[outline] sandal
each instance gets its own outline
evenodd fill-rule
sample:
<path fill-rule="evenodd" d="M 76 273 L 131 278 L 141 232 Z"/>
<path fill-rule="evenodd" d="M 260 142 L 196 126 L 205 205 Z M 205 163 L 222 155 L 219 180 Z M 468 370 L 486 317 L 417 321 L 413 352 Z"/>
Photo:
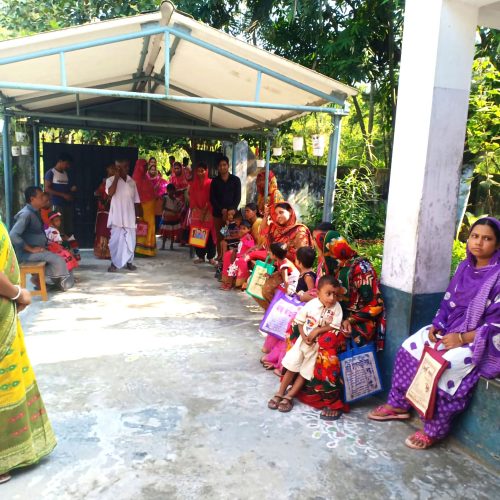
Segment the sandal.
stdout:
<path fill-rule="evenodd" d="M 278 411 L 285 413 L 290 412 L 293 408 L 294 404 L 293 401 L 293 397 L 291 397 L 287 395 L 284 395 L 282 399 L 278 406 Z"/>
<path fill-rule="evenodd" d="M 339 419 L 340 419 L 343 414 L 343 410 L 337 409 L 324 408 L 321 413 L 320 415 L 320 419 L 322 420 L 329 421 L 335 421 Z M 329 415 L 325 413 L 331 413 L 335 413 Z"/>
<path fill-rule="evenodd" d="M 431 437 L 421 431 L 417 431 L 412 435 L 408 437 L 405 441 L 405 445 L 413 449 L 420 450 L 424 450 L 432 446 L 437 440 L 437 439 Z"/>
<path fill-rule="evenodd" d="M 379 421 L 402 420 L 406 420 L 410 419 L 410 412 L 404 412 L 400 413 L 391 408 L 386 405 L 382 405 L 368 413 L 368 418 L 372 420 Z"/>
<path fill-rule="evenodd" d="M 274 410 L 278 409 L 279 405 L 281 402 L 283 398 L 283 396 L 279 394 L 275 394 L 268 402 L 268 408 L 272 410 Z"/>

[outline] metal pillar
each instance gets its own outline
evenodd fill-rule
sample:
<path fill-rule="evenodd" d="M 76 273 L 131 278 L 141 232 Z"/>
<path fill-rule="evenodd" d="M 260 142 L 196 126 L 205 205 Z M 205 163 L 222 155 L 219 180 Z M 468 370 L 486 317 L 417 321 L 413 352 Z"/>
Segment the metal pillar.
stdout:
<path fill-rule="evenodd" d="M 232 145 L 232 152 L 231 167 L 231 171 L 233 175 L 236 175 L 236 142 L 233 142 Z"/>
<path fill-rule="evenodd" d="M 11 162 L 10 145 L 9 135 L 10 131 L 10 115 L 4 115 L 4 121 L 2 133 L 3 153 L 4 181 L 5 203 L 6 210 L 5 217 L 5 225 L 10 229 L 12 218 L 12 195 L 13 191 L 12 174 Z"/>
<path fill-rule="evenodd" d="M 323 214 L 323 222 L 330 222 L 332 219 L 334 202 L 335 186 L 337 174 L 337 169 L 341 130 L 341 116 L 338 115 L 334 115 L 332 120 L 334 127 L 332 134 L 330 134 L 326 177 Z"/>
<path fill-rule="evenodd" d="M 267 204 L 269 182 L 270 160 L 271 138 L 268 136 L 266 140 L 266 151 L 265 172 L 265 180 L 264 201 L 264 206 L 268 205 Z"/>
<path fill-rule="evenodd" d="M 40 173 L 39 150 L 39 128 L 38 124 L 34 123 L 33 126 L 33 157 L 34 179 L 34 185 L 39 186 L 40 184 Z"/>

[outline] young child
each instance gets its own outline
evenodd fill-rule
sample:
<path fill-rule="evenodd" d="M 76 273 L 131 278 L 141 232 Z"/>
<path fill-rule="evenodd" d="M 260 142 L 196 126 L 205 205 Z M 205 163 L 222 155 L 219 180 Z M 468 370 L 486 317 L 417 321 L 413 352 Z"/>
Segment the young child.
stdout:
<path fill-rule="evenodd" d="M 160 225 L 160 232 L 162 239 L 162 245 L 161 250 L 165 250 L 165 245 L 168 238 L 170 238 L 170 250 L 174 249 L 173 245 L 176 238 L 180 235 L 182 214 L 184 206 L 183 202 L 176 196 L 176 188 L 174 184 L 167 184 L 167 192 L 163 199 L 163 206 L 162 219 Z"/>
<path fill-rule="evenodd" d="M 293 399 L 299 392 L 307 380 L 312 380 L 319 347 L 318 338 L 327 332 L 333 331 L 336 336 L 341 335 L 342 309 L 337 300 L 340 284 L 337 279 L 330 275 L 325 275 L 318 281 L 318 297 L 306 303 L 303 308 L 299 310 L 293 322 L 293 328 L 297 328 L 300 334 L 294 345 L 286 354 L 282 361 L 283 365 L 287 370 L 283 377 L 278 392 L 268 401 L 268 408 L 273 410 L 277 409 L 281 412 L 289 412 L 293 407 Z M 295 381 L 288 393 L 284 393 L 295 377 Z"/>
<path fill-rule="evenodd" d="M 226 223 L 224 227 L 222 227 L 220 231 L 224 238 L 221 242 L 221 259 L 218 264 L 216 269 L 215 276 L 219 281 L 222 281 L 222 273 L 224 258 L 224 256 L 229 249 L 237 248 L 239 241 L 239 227 L 243 219 L 240 212 L 235 209 L 228 209 L 226 219 Z"/>
<path fill-rule="evenodd" d="M 282 278 L 282 282 L 281 286 L 287 295 L 293 295 L 296 291 L 300 273 L 296 266 L 286 257 L 287 253 L 287 245 L 284 243 L 272 243 L 270 246 L 270 255 L 275 260 L 277 269 L 276 273 L 280 273 Z"/>
<path fill-rule="evenodd" d="M 300 248 L 297 250 L 295 264 L 300 273 L 300 276 L 297 284 L 296 293 L 299 298 L 306 292 L 315 288 L 317 274 L 312 269 L 316 256 L 316 251 L 311 247 L 306 246 Z"/>
<path fill-rule="evenodd" d="M 246 252 L 255 245 L 255 243 L 251 233 L 251 225 L 249 221 L 243 220 L 239 228 L 239 243 L 237 248 L 231 251 L 227 251 L 224 255 L 223 259 L 222 282 L 221 289 L 227 291 L 233 287 L 235 279 L 243 279 L 248 273 L 248 267 L 244 258 Z"/>
<path fill-rule="evenodd" d="M 48 242 L 47 246 L 48 250 L 60 256 L 65 260 L 68 271 L 70 271 L 79 266 L 78 261 L 80 257 L 76 240 L 61 235 L 62 217 L 59 212 L 50 211 L 48 216 L 49 226 L 45 231 Z M 77 252 L 75 256 L 72 246 L 71 248 L 71 241 L 75 242 L 76 246 L 75 248 Z"/>

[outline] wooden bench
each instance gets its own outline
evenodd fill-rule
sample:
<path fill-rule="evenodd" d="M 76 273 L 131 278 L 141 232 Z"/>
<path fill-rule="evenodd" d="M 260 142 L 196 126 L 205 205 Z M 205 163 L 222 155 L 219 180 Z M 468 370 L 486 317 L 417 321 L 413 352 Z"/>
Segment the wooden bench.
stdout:
<path fill-rule="evenodd" d="M 25 263 L 20 263 L 20 280 L 22 288 L 26 288 L 26 275 L 37 275 L 39 279 L 40 285 L 40 290 L 35 290 L 31 291 L 31 296 L 40 295 L 43 301 L 47 301 L 48 297 L 46 288 L 45 275 L 45 262 L 29 262 Z"/>

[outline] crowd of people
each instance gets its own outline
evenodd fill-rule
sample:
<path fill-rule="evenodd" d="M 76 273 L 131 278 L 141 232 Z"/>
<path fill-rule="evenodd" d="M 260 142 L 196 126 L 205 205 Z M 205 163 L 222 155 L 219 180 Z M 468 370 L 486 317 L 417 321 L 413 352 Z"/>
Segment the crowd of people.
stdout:
<path fill-rule="evenodd" d="M 218 175 L 210 180 L 206 163 L 200 162 L 192 170 L 172 158 L 170 178 L 166 181 L 159 172 L 155 159 L 138 160 L 130 177 L 128 160 L 119 160 L 107 168 L 107 176 L 95 193 L 98 203 L 94 252 L 98 258 L 110 259 L 109 273 L 124 268 L 135 270 L 134 255 L 155 256 L 159 240 L 161 250 L 189 244 L 195 247 L 195 264 L 211 263 L 218 286 L 224 293 L 249 287 L 253 270 L 259 263 L 272 264 L 275 271 L 267 273 L 256 303 L 266 312 L 279 292 L 301 303 L 289 324 L 284 340 L 267 334 L 259 356 L 262 367 L 280 378 L 277 390 L 267 403 L 268 409 L 286 413 L 292 411 L 296 399 L 319 410 L 321 420 L 337 420 L 350 409 L 345 400 L 340 357 L 350 344 L 358 347 L 374 345 L 378 351 L 384 349 L 385 333 L 384 303 L 375 269 L 335 227 L 325 221 L 312 230 L 299 221 L 292 205 L 282 197 L 276 176 L 270 171 L 266 198 L 265 172 L 257 174 L 257 200 L 241 207 L 241 180 L 229 172 L 229 159 L 222 156 L 217 163 Z M 16 215 L 9 239 L 4 227 L 0 239 L 0 300 L 2 328 L 0 332 L 0 388 L 6 387 L 0 405 L 0 482 L 9 478 L 9 470 L 32 463 L 53 450 L 55 440 L 24 348 L 22 331 L 16 314 L 30 303 L 29 291 L 20 288 L 17 262 L 45 260 L 48 279 L 65 291 L 73 284 L 72 269 L 78 265 L 78 247 L 72 235 L 72 221 L 64 201 L 70 203 L 74 190 L 65 174 L 71 160 L 63 155 L 46 178 L 46 193 L 36 186 L 26 189 L 26 206 Z M 433 322 L 407 339 L 397 354 L 387 403 L 371 411 L 367 417 L 375 421 L 410 419 L 410 404 L 405 395 L 416 373 L 425 346 L 441 346 L 449 364 L 439 381 L 433 416 L 423 419 L 424 429 L 409 436 L 405 443 L 411 448 L 426 449 L 449 434 L 453 418 L 466 408 L 480 375 L 490 378 L 500 375 L 500 220 L 486 216 L 472 225 L 467 245 L 467 258 L 460 265 L 449 286 Z M 12 385 L 13 376 L 24 382 L 17 388 Z M 12 373 L 5 370 L 10 365 L 18 367 Z"/>

